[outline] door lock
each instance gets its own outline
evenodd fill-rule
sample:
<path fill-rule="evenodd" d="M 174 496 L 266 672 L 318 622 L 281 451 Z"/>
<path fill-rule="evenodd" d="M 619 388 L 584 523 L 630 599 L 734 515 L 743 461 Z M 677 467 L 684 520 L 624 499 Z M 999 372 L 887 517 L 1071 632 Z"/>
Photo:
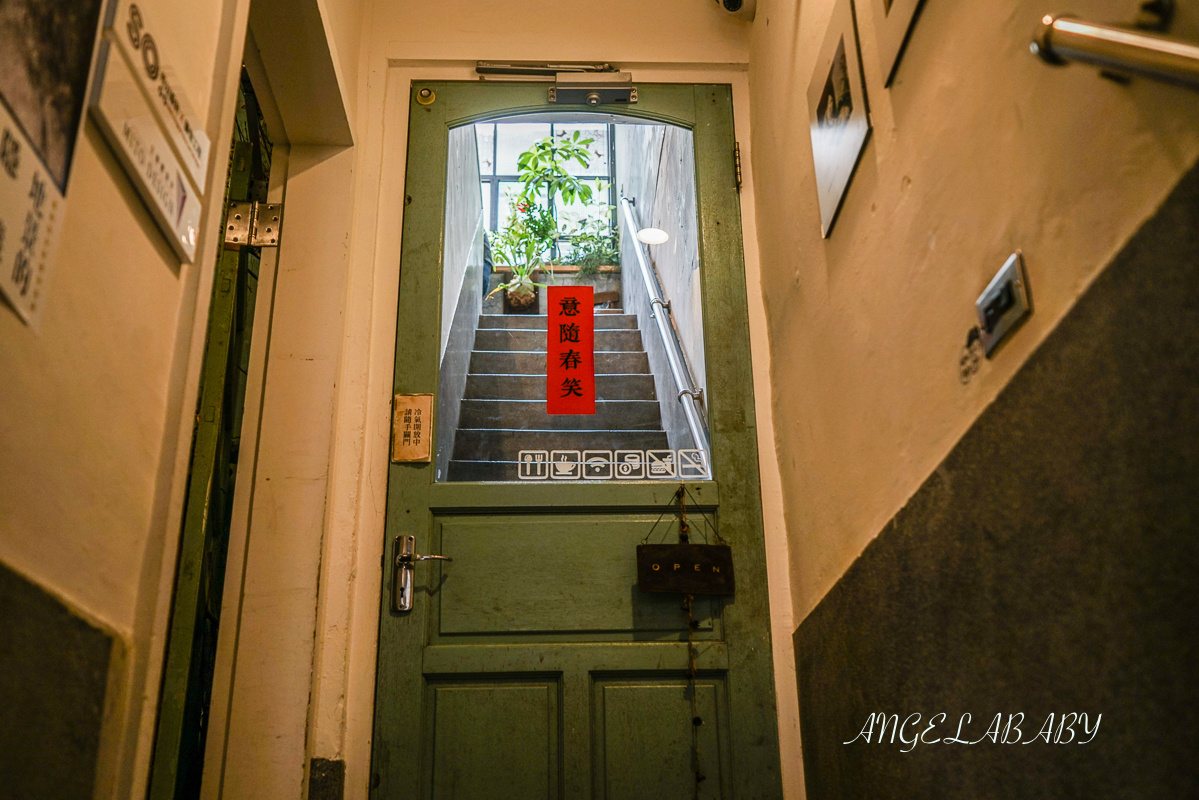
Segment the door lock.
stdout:
<path fill-rule="evenodd" d="M 413 606 L 414 567 L 416 562 L 430 560 L 452 561 L 452 558 L 440 555 L 420 555 L 415 553 L 415 536 L 408 535 L 395 537 L 395 546 L 393 610 L 400 612 L 410 611 Z"/>

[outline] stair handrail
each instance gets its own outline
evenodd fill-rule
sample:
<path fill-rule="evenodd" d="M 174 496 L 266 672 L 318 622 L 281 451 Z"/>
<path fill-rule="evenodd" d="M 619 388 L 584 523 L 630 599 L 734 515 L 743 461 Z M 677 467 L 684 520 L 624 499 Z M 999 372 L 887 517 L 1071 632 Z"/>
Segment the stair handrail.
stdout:
<path fill-rule="evenodd" d="M 706 464 L 711 465 L 711 448 L 706 419 L 698 398 L 703 395 L 690 371 L 674 322 L 670 304 L 666 298 L 656 275 L 649 265 L 646 246 L 635 236 L 641 227 L 629 198 L 622 196 L 620 200 L 625 223 L 630 232 L 641 276 L 649 297 L 650 316 L 654 319 L 666 353 L 667 359 L 677 392 L 677 400 L 682 403 L 688 427 L 697 448 L 703 450 Z M 666 315 L 659 312 L 663 309 L 667 311 Z"/>
<path fill-rule="evenodd" d="M 1199 45 L 1126 27 L 1098 24 L 1063 15 L 1045 15 L 1031 47 L 1032 52 L 1050 64 L 1061 65 L 1073 61 L 1091 64 L 1104 69 L 1137 74 L 1169 82 L 1199 87 Z"/>

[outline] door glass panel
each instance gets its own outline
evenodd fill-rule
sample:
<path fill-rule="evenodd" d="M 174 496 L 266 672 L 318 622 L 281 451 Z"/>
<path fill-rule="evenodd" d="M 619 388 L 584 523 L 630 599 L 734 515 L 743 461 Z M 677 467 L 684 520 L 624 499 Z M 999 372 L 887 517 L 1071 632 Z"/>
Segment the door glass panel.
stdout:
<path fill-rule="evenodd" d="M 484 231 L 490 230 L 491 226 L 492 212 L 491 203 L 492 181 L 484 180 L 481 183 L 481 189 L 482 225 Z"/>
<path fill-rule="evenodd" d="M 703 406 L 690 398 L 706 389 L 693 138 L 689 130 L 669 126 L 577 120 L 568 123 L 503 121 L 467 126 L 450 131 L 442 296 L 442 347 L 437 416 L 437 481 L 591 481 L 702 480 L 712 477 Z M 590 285 L 594 334 L 594 373 L 566 390 L 594 393 L 595 414 L 549 414 L 546 395 L 562 387 L 547 385 L 548 287 Z M 546 137 L 583 151 L 580 158 L 561 159 L 562 171 L 590 188 L 591 198 L 566 200 L 543 184 L 532 203 L 514 204 L 525 186 L 518 162 L 521 154 Z M 496 275 L 484 286 L 481 242 L 471 238 L 486 229 Z M 523 267 L 536 268 L 529 276 L 535 298 L 518 314 L 514 295 L 531 289 L 519 281 Z M 666 241 L 645 245 L 635 234 L 646 227 L 665 232 Z M 631 202 L 625 211 L 615 187 Z"/>
<path fill-rule="evenodd" d="M 489 226 L 488 230 L 503 230 L 512 222 L 513 204 L 521 193 L 524 187 L 523 183 L 513 180 L 499 180 L 499 194 L 497 214 L 497 225 L 493 228 Z"/>
<path fill-rule="evenodd" d="M 584 145 L 591 154 L 589 164 L 585 167 L 573 161 L 565 165 L 570 173 L 581 176 L 607 177 L 609 173 L 609 125 L 600 123 L 579 125 L 559 124 L 554 125 L 555 137 L 574 142 L 573 135 L 576 131 L 579 135 L 578 141 L 594 140 Z"/>
<path fill-rule="evenodd" d="M 495 174 L 495 134 L 496 126 L 492 124 L 477 124 L 476 131 L 480 170 L 483 176 Z"/>
<path fill-rule="evenodd" d="M 589 203 L 577 198 L 569 204 L 559 196 L 555 198 L 554 209 L 555 216 L 563 233 L 569 233 L 576 230 L 581 226 L 600 224 L 610 226 L 612 219 L 612 211 L 607 190 L 601 186 L 597 188 L 595 180 L 587 180 L 586 185 L 592 190 L 592 198 Z"/>
<path fill-rule="evenodd" d="M 497 148 L 496 173 L 502 175 L 516 175 L 518 171 L 518 156 L 533 144 L 551 134 L 550 124 L 532 123 L 515 123 L 497 126 Z"/>

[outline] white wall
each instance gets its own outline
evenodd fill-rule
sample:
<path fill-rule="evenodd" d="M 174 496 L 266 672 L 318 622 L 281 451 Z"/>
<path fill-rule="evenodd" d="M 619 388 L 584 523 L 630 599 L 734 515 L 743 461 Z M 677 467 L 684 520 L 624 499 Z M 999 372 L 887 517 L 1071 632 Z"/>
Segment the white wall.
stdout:
<path fill-rule="evenodd" d="M 737 21 L 710 4 L 712 0 L 658 0 L 649 4 L 640 0 L 614 0 L 601 4 L 555 0 L 521 0 L 502 4 L 463 0 L 445 0 L 435 3 L 374 3 L 368 24 L 372 56 L 382 55 L 409 62 L 430 62 L 490 60 L 602 60 L 625 66 L 631 62 L 690 64 L 744 64 L 748 53 L 748 25 Z"/>
<path fill-rule="evenodd" d="M 774 413 L 790 546 L 796 620 L 801 620 L 930 473 L 1199 153 L 1199 109 L 1188 92 L 1143 81 L 1120 87 L 1082 66 L 1053 70 L 1028 53 L 1028 43 L 1042 13 L 1067 10 L 1095 21 L 1128 21 L 1137 9 L 1117 0 L 1077 0 L 1067 8 L 1048 7 L 1040 0 L 1012 0 L 1002 3 L 927 3 L 891 89 L 883 89 L 874 36 L 873 2 L 857 2 L 862 58 L 874 130 L 829 240 L 821 240 L 805 96 L 834 0 L 760 0 L 752 37 L 751 75 L 755 173 L 765 301 L 773 356 Z M 973 300 L 1016 247 L 1025 251 L 1035 313 L 1004 349 L 965 386 L 959 378 L 958 359 L 974 319 Z M 1199 10 L 1183 3 L 1173 34 L 1194 39 L 1199 32 Z"/>

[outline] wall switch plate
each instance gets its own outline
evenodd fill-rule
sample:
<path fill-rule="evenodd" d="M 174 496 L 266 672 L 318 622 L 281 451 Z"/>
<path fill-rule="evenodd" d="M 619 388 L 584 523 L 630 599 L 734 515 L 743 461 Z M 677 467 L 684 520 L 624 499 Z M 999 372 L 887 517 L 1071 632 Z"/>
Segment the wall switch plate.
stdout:
<path fill-rule="evenodd" d="M 1022 253 L 1018 251 L 1011 255 L 976 301 L 981 339 L 988 357 L 1006 336 L 1031 310 Z"/>

